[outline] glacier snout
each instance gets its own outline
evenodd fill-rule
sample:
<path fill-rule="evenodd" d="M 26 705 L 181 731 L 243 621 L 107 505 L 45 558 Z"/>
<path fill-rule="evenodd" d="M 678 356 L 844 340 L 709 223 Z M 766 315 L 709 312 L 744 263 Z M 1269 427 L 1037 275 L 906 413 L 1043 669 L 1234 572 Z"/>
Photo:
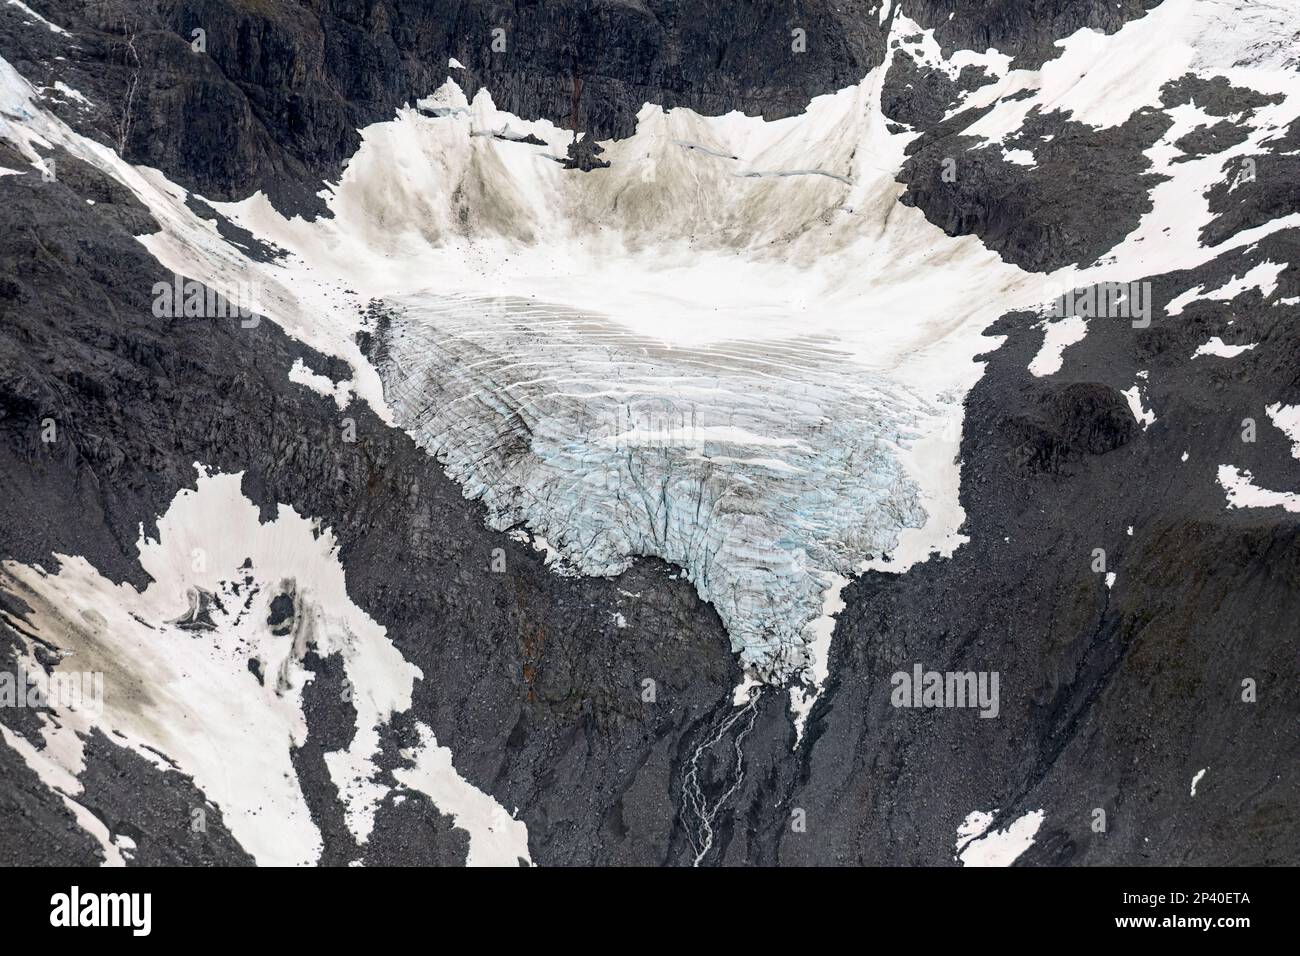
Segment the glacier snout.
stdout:
<path fill-rule="evenodd" d="M 387 301 L 374 358 L 397 421 L 444 463 L 469 498 L 482 499 L 499 530 L 526 523 L 582 574 L 617 575 L 637 556 L 658 556 L 681 566 L 702 597 L 716 607 L 744 664 L 766 680 L 783 681 L 811 666 L 809 624 L 819 616 L 829 576 L 853 573 L 864 558 L 890 551 L 902 529 L 920 527 L 927 517 L 898 456 L 932 414 L 926 402 L 898 384 L 848 368 L 835 348 L 811 339 L 671 348 L 595 315 L 524 299 L 408 295 Z"/>

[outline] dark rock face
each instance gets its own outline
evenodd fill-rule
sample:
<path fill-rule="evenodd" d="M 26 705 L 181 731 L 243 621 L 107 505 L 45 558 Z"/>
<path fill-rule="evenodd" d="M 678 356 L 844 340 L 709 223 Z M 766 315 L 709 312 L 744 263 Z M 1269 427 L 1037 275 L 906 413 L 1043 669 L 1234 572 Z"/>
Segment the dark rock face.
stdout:
<path fill-rule="evenodd" d="M 1034 159 L 1030 168 L 1003 159 L 1003 151 L 962 133 L 987 112 L 971 107 L 939 120 L 960 105 L 961 87 L 944 76 L 928 76 L 925 84 L 913 82 L 916 66 L 904 50 L 895 56 L 903 70 L 889 73 L 882 105 L 887 115 L 909 124 L 923 123 L 924 134 L 908 146 L 909 159 L 899 178 L 909 186 L 901 202 L 918 208 L 949 235 L 974 235 L 1009 261 L 1029 271 L 1051 271 L 1072 264 L 1091 266 L 1136 226 L 1151 207 L 1149 193 L 1162 179 L 1144 154 L 1172 125 L 1166 110 L 1193 102 L 1212 115 L 1232 118 L 1199 128 L 1179 139 L 1180 160 L 1220 152 L 1246 139 L 1245 121 L 1259 108 L 1278 99 L 1232 85 L 1220 76 L 1208 81 L 1189 74 L 1163 87 L 1159 108 L 1139 110 L 1120 126 L 1100 130 L 1071 119 L 1068 113 L 1033 111 L 1019 130 L 1003 144 L 1005 150 L 1026 150 Z M 1295 211 L 1299 165 L 1280 148 L 1261 155 L 1240 158 L 1211 191 L 1211 210 L 1221 215 L 1205 227 L 1201 240 L 1210 247 L 1239 232 Z M 1259 174 L 1260 162 L 1269 165 L 1266 175 Z"/>
<path fill-rule="evenodd" d="M 391 116 L 394 109 L 429 94 L 447 78 L 450 56 L 465 66 L 455 75 L 469 96 L 488 88 L 499 106 L 527 119 L 546 118 L 599 139 L 627 136 L 634 130 L 636 112 L 647 102 L 717 115 L 735 109 L 773 119 L 801 112 L 811 97 L 853 85 L 883 59 L 890 18 L 882 23 L 874 1 L 725 0 L 702 9 L 682 0 L 582 0 L 560 3 L 430 0 L 327 1 L 306 5 L 260 0 L 78 0 L 46 5 L 34 7 L 77 35 L 78 46 L 68 51 L 46 32 L 23 28 L 12 10 L 5 37 L 8 58 L 30 79 L 54 83 L 53 56 L 65 55 L 56 72 L 97 104 L 89 123 L 132 162 L 160 168 L 197 193 L 221 200 L 242 198 L 260 187 L 283 208 L 319 213 L 318 184 L 337 178 L 342 163 L 359 145 L 357 129 Z M 1090 0 L 1061 5 L 1045 0 L 967 4 L 950 20 L 952 0 L 908 13 L 936 25 L 940 41 L 1021 53 L 1031 63 L 1049 57 L 1053 40 L 1085 26 L 1111 31 L 1143 12 L 1150 2 Z"/>
<path fill-rule="evenodd" d="M 313 199 L 321 180 L 336 178 L 342 162 L 360 145 L 356 129 L 390 117 L 394 109 L 431 93 L 453 72 L 469 96 L 487 87 L 500 106 L 526 118 L 545 117 L 598 139 L 630 135 L 645 101 L 715 113 L 738 109 L 774 118 L 801 112 L 810 97 L 856 83 L 882 57 L 883 35 L 865 0 L 846 3 L 732 2 L 710 5 L 707 17 L 678 0 L 648 3 L 599 0 L 558 4 L 392 0 L 363 4 L 335 0 L 309 5 L 233 0 L 84 0 L 49 12 L 78 35 L 82 46 L 60 70 L 66 81 L 102 104 L 94 126 L 132 161 L 164 169 L 197 192 L 218 199 L 240 198 L 261 187 L 287 208 L 320 209 Z M 30 39 L 17 30 L 19 50 L 49 38 Z M 464 64 L 464 70 L 448 71 L 450 56 Z"/>
<path fill-rule="evenodd" d="M 1047 820 L 1017 865 L 1284 863 L 1297 858 L 1295 739 L 1275 734 L 1300 711 L 1290 691 L 1300 608 L 1300 525 L 1295 515 L 1227 510 L 1214 476 L 1218 463 L 1232 461 L 1252 469 L 1266 487 L 1297 488 L 1287 437 L 1275 430 L 1243 444 L 1239 424 L 1267 395 L 1294 402 L 1300 343 L 1265 312 L 1238 307 L 1223 315 L 1205 307 L 1187 321 L 1164 320 L 1143 331 L 1121 321 L 1097 321 L 1057 375 L 1036 380 L 1025 371 L 1043 337 L 1034 315 L 1010 314 L 987 333 L 1007 336 L 967 400 L 962 495 L 970 540 L 948 560 L 915 567 L 905 575 L 867 574 L 854 582 L 836 626 L 828 685 L 793 756 L 781 735 L 780 701 L 770 701 L 747 739 L 748 781 L 718 858 L 731 863 L 942 864 L 952 862 L 955 831 L 972 807 L 1000 808 L 994 829 L 1041 807 Z M 890 676 L 919 662 L 936 671 L 999 671 L 1002 707 L 996 720 L 970 711 L 893 708 Z M 1198 282 L 1211 287 L 1252 264 L 1297 248 L 1300 232 L 1292 229 L 1244 258 L 1154 279 L 1156 303 Z M 1185 361 L 1193 348 L 1232 319 L 1261 343 L 1249 365 L 1216 372 Z M 1123 423 L 1116 392 L 1140 370 L 1148 370 L 1158 420 L 1145 431 Z M 1058 445 L 1070 435 L 1068 468 L 1025 469 L 1022 440 L 1027 420 Z M 1098 547 L 1117 580 L 1109 587 L 1095 565 Z M 793 810 L 806 814 L 806 833 L 791 830 Z M 1242 699 L 1247 678 L 1261 690 L 1255 703 Z M 1189 780 L 1208 766 L 1193 800 Z M 1097 809 L 1105 811 L 1106 831 L 1094 830 Z"/>
<path fill-rule="evenodd" d="M 1127 444 L 1138 429 L 1124 397 L 1114 388 L 1098 383 L 1072 383 L 1051 390 L 1040 398 L 1036 413 L 1016 418 L 1006 424 L 1007 432 L 1022 435 L 1017 454 L 1024 467 L 1058 472 L 1072 456 L 1083 454 L 1103 454 Z"/>
<path fill-rule="evenodd" d="M 946 124 L 943 130 L 914 142 L 902 175 L 910 187 L 901 201 L 922 209 L 929 220 L 951 235 L 974 234 L 1009 261 L 1031 271 L 1051 271 L 1069 264 L 1090 265 L 1139 224 L 1143 214 L 1150 211 L 1149 191 L 1163 178 L 1150 173 L 1150 162 L 1142 154 L 1166 132 L 1171 120 L 1156 111 L 1140 111 L 1119 127 L 1100 131 L 1065 118 L 1061 113 L 1034 116 L 1005 148 L 1030 150 L 1036 162 L 1031 169 L 1006 161 L 997 148 L 983 148 L 980 140 L 953 134 L 979 117 L 973 109 Z"/>
<path fill-rule="evenodd" d="M 1215 247 L 1238 232 L 1300 211 L 1300 158 L 1293 154 L 1300 140 L 1300 124 L 1293 123 L 1286 136 L 1269 144 L 1275 147 L 1267 152 L 1241 158 L 1235 165 L 1233 178 L 1215 185 L 1209 193 L 1210 209 L 1217 215 L 1202 231 L 1202 242 Z"/>
<path fill-rule="evenodd" d="M 403 434 L 356 407 L 357 442 L 340 442 L 338 407 L 286 378 L 295 358 L 339 381 L 350 372 L 264 323 L 153 318 L 148 289 L 166 274 L 133 237 L 152 228 L 149 211 L 96 171 L 62 155 L 55 184 L 31 172 L 0 178 L 0 558 L 55 567 L 54 552 L 81 555 L 112 580 L 146 585 L 133 544 L 194 475 L 193 461 L 244 474 L 243 490 L 270 518 L 279 503 L 318 518 L 338 536 L 351 596 L 423 673 L 411 710 L 384 733 L 380 768 L 390 775 L 423 722 L 454 752 L 459 773 L 525 820 L 535 864 L 690 864 L 701 852 L 705 816 L 735 787 L 713 817 L 705 864 L 952 864 L 956 829 L 973 808 L 998 808 L 994 829 L 1040 807 L 1047 819 L 1020 864 L 1293 863 L 1300 855 L 1294 652 L 1300 618 L 1300 526 L 1290 512 L 1226 510 L 1214 469 L 1233 462 L 1270 489 L 1297 490 L 1288 440 L 1265 424 L 1264 405 L 1300 402 L 1298 309 L 1278 302 L 1300 294 L 1300 230 L 1287 230 L 1191 271 L 1152 277 L 1158 307 L 1190 287 L 1214 288 L 1264 261 L 1289 263 L 1274 292 L 1194 304 L 1147 329 L 1096 319 L 1057 374 L 1037 380 L 1025 369 L 1044 339 L 1039 316 L 1012 312 L 991 330 L 987 372 L 968 397 L 962 447 L 966 545 L 903 575 L 866 573 L 845 594 L 824 691 L 797 746 L 783 693 L 766 689 L 748 710 L 730 700 L 740 674 L 716 614 L 661 562 L 642 561 L 616 581 L 558 578 L 532 549 L 485 527 L 483 513 Z M 0 5 L 0 53 L 33 81 L 64 79 L 95 104 L 49 101 L 66 121 L 213 200 L 266 189 L 282 207 L 313 211 L 320 179 L 335 177 L 362 127 L 441 84 L 449 55 L 464 63 L 466 92 L 488 87 L 504 109 L 569 125 L 595 139 L 628 134 L 642 102 L 784 116 L 883 61 L 885 28 L 866 3 L 554 3 L 347 1 L 30 2 L 78 37 L 70 48 Z M 883 91 L 886 115 L 921 132 L 904 173 L 908 201 L 952 234 L 971 234 L 1027 270 L 1097 260 L 1139 220 L 1155 180 L 1142 153 L 1169 125 L 1155 110 L 1101 133 L 1059 114 L 1037 115 L 1012 147 L 1031 149 L 1039 165 L 1028 171 L 960 136 L 976 112 L 941 118 L 984 78 L 973 71 L 951 81 L 900 55 Z M 461 864 L 469 851 L 465 833 L 418 792 L 383 801 L 369 843 L 356 846 L 322 756 L 354 733 L 337 658 L 311 655 L 306 740 L 292 757 L 329 863 Z M 242 865 L 252 861 L 193 782 L 97 735 L 87 742 L 84 806 L 136 848 L 130 862 Z M 905 8 L 947 47 L 996 47 L 1032 67 L 1078 26 L 1115 30 L 1150 3 L 932 0 Z M 95 863 L 103 851 L 9 744 L 0 744 L 0 863 Z M 1257 156 L 1257 178 L 1211 189 L 1207 243 L 1298 210 L 1295 125 Z M 1000 673 L 999 715 L 892 707 L 890 677 L 919 663 L 928 669 Z M 1188 79 L 1165 89 L 1164 107 L 1195 100 L 1224 121 L 1179 141 L 1188 153 L 1212 153 L 1240 140 L 1235 115 L 1260 104 L 1223 82 Z M 0 671 L 10 671 L 27 609 L 0 589 Z M 1211 334 L 1259 344 L 1229 364 L 1187 360 Z M 1157 422 L 1140 428 L 1121 393 L 1144 371 Z M 37 740 L 37 711 L 4 708 L 0 725 Z M 211 213 L 222 236 L 263 258 L 278 254 Z M 1244 417 L 1260 419 L 1258 442 L 1240 441 Z M 1185 788 L 1202 767 L 1211 768 L 1193 801 Z M 39 440 L 45 418 L 59 424 L 55 444 Z M 957 159 L 955 183 L 938 175 L 945 157 Z M 793 29 L 806 29 L 806 53 L 793 53 Z M 191 48 L 191 30 L 205 30 L 206 53 Z M 489 567 L 499 547 L 509 572 Z"/>
<path fill-rule="evenodd" d="M 963 92 L 976 89 L 992 80 L 982 68 L 966 67 L 955 80 L 940 71 L 922 69 L 911 54 L 904 50 L 898 50 L 891 63 L 886 86 L 882 93 L 882 110 L 886 116 L 915 129 L 932 129 L 939 126 L 950 108 L 959 101 Z"/>
<path fill-rule="evenodd" d="M 585 172 L 598 168 L 607 168 L 611 164 L 607 161 L 600 159 L 598 155 L 604 151 L 591 137 L 582 137 L 571 142 L 568 149 L 568 154 L 565 164 L 566 168 L 581 170 Z"/>
<path fill-rule="evenodd" d="M 1096 2 L 1060 3 L 1050 0 L 923 0 L 905 5 L 905 13 L 917 22 L 934 28 L 936 39 L 946 54 L 958 48 L 982 51 L 992 48 L 1013 56 L 1013 69 L 1036 69 L 1058 53 L 1053 48 L 1056 41 L 1084 28 L 1111 33 L 1160 4 L 1160 0 L 1121 0 L 1117 2 Z"/>
<path fill-rule="evenodd" d="M 101 862 L 103 855 L 94 838 L 77 824 L 75 817 L 56 793 L 29 768 L 19 753 L 7 745 L 0 747 L 0 772 L 5 783 L 0 789 L 0 866 L 52 866 L 56 865 L 93 866 Z M 0 666 L 11 670 L 7 655 L 0 659 Z"/>
<path fill-rule="evenodd" d="M 130 865 L 149 866 L 201 865 L 250 866 L 254 862 L 225 827 L 220 808 L 209 802 L 188 777 L 173 770 L 161 772 L 142 757 L 95 731 L 85 747 L 87 789 L 83 802 L 106 825 L 112 837 L 127 836 L 130 841 L 125 856 Z"/>

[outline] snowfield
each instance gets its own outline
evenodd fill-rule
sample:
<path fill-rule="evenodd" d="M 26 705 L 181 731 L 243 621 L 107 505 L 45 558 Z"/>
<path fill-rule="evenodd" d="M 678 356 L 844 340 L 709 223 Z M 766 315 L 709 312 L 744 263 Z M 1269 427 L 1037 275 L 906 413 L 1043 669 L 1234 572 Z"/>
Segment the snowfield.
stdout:
<path fill-rule="evenodd" d="M 317 861 L 322 845 L 291 761 L 291 748 L 303 746 L 307 733 L 302 691 L 314 676 L 303 660 L 308 652 L 342 657 L 357 729 L 347 749 L 325 753 L 327 766 L 346 808 L 347 823 L 360 844 L 368 840 L 378 804 L 392 789 L 372 762 L 379 749 L 381 729 L 395 713 L 410 709 L 413 683 L 423 675 L 394 648 L 383 628 L 350 601 L 332 532 L 286 507 L 270 522 L 260 523 L 257 507 L 241 493 L 241 475 L 210 474 L 200 467 L 195 491 L 182 491 L 158 522 L 158 539 L 139 537 L 139 564 L 154 580 L 143 592 L 106 579 L 82 557 L 58 555 L 58 573 L 7 561 L 0 565 L 0 585 L 32 608 L 25 670 L 38 671 L 37 644 L 57 652 L 60 669 L 103 673 L 110 688 L 101 708 L 62 709 L 43 717 L 43 748 L 18 748 L 32 769 L 74 806 L 80 787 L 84 737 L 96 728 L 159 767 L 187 773 L 221 811 L 225 825 L 260 865 L 309 865 Z M 422 747 L 405 755 L 412 768 L 393 773 L 401 782 L 426 792 L 471 832 L 471 861 L 507 865 L 528 857 L 526 831 L 496 803 L 458 778 L 447 750 L 425 733 Z M 101 838 L 107 860 L 120 859 L 100 827 L 86 829 Z"/>

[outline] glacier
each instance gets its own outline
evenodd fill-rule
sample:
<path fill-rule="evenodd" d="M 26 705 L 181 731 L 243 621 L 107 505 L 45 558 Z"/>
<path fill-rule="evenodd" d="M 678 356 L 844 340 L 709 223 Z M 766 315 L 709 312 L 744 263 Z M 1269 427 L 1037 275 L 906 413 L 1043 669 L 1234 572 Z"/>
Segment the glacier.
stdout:
<path fill-rule="evenodd" d="M 736 113 L 715 117 L 646 105 L 634 137 L 604 145 L 612 167 L 578 175 L 560 166 L 571 133 L 498 110 L 487 90 L 468 100 L 453 79 L 391 121 L 365 128 L 361 148 L 325 196 L 335 217 L 310 223 L 280 216 L 261 195 L 213 207 L 288 255 L 263 272 L 271 310 L 308 343 L 347 357 L 359 374 L 346 386 L 436 456 L 499 530 L 528 529 L 573 573 L 615 575 L 641 555 L 674 562 L 719 614 L 747 673 L 764 682 L 816 685 L 824 678 L 829 629 L 822 620 L 846 580 L 869 565 L 895 570 L 959 545 L 962 514 L 956 498 L 962 396 L 981 372 L 973 357 L 994 342 L 980 334 L 1010 300 L 1038 301 L 1043 289 L 971 237 L 950 238 L 896 200 L 903 187 L 892 180 L 912 134 L 889 132 L 880 107 L 881 70 L 861 84 L 814 100 L 805 114 L 774 123 Z M 185 271 L 200 266 L 190 243 L 162 234 L 142 239 L 161 260 Z M 336 333 L 341 326 L 370 340 L 364 356 Z M 796 716 L 812 698 L 795 691 Z M 480 134 L 511 129 L 511 140 Z"/>
<path fill-rule="evenodd" d="M 813 339 L 755 344 L 737 340 L 677 349 L 591 314 L 521 299 L 416 296 L 389 300 L 374 360 L 398 423 L 444 463 L 469 496 L 485 502 L 493 525 L 502 530 L 527 523 L 582 574 L 617 575 L 638 555 L 656 555 L 681 566 L 702 597 L 714 604 L 744 664 L 768 680 L 811 667 L 804 627 L 821 609 L 824 573 L 849 574 L 865 556 L 883 555 L 895 545 L 899 531 L 925 524 L 919 492 L 900 464 L 899 451 L 935 413 L 923 397 L 888 379 L 852 371 L 834 345 Z"/>

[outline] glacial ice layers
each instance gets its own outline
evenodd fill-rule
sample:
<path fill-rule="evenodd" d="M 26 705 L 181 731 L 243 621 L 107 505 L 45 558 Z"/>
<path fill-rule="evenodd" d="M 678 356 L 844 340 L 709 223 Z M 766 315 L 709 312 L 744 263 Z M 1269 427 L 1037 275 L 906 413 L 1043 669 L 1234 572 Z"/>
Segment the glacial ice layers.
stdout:
<path fill-rule="evenodd" d="M 443 461 L 469 497 L 482 499 L 499 530 L 526 523 L 580 573 L 609 576 L 625 569 L 636 555 L 656 555 L 681 566 L 700 594 L 715 606 L 743 663 L 765 678 L 781 679 L 810 665 L 804 626 L 819 614 L 827 573 L 850 574 L 863 557 L 892 549 L 900 530 L 925 523 L 915 487 L 898 464 L 898 451 L 924 413 L 925 403 L 898 385 L 849 367 L 833 345 L 809 339 L 670 348 L 593 315 L 523 299 L 420 295 L 390 300 L 375 356 L 387 399 L 400 425 Z"/>

